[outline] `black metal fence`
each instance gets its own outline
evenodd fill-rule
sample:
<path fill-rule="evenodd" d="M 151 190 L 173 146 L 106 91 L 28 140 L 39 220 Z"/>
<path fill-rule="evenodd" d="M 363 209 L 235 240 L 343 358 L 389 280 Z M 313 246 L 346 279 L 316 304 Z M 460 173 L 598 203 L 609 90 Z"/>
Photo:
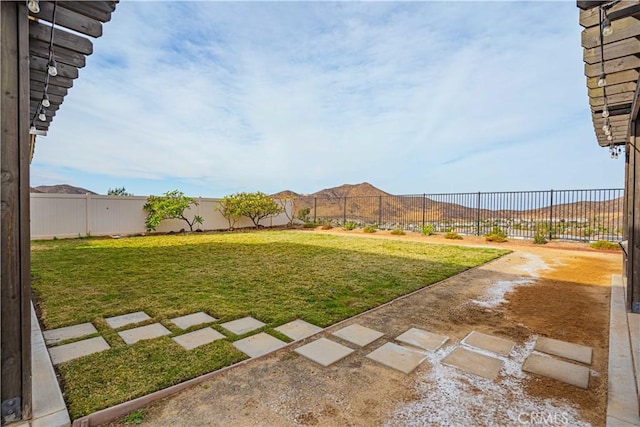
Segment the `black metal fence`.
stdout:
<path fill-rule="evenodd" d="M 453 231 L 462 234 L 484 235 L 491 232 L 497 227 L 511 238 L 533 239 L 535 235 L 541 235 L 548 239 L 587 241 L 603 240 L 622 241 L 623 215 L 623 189 L 592 189 L 588 190 L 560 190 L 509 192 L 431 194 L 330 197 L 299 197 L 294 200 L 294 214 L 314 222 L 329 222 L 341 226 L 350 222 L 358 226 L 372 225 L 382 229 L 401 229 L 419 232 L 426 226 L 437 232 Z"/>

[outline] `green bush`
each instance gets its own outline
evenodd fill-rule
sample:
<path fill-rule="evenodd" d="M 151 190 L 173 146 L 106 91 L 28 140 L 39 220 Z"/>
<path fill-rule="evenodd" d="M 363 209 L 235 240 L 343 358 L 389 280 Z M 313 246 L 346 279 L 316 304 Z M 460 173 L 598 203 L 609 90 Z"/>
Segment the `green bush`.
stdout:
<path fill-rule="evenodd" d="M 421 229 L 421 233 L 426 236 L 429 236 L 433 234 L 434 232 L 434 228 L 433 224 L 424 224 Z"/>
<path fill-rule="evenodd" d="M 507 240 L 507 234 L 499 227 L 496 226 L 492 228 L 491 232 L 485 235 L 485 237 L 486 241 L 497 242 L 506 242 Z"/>
<path fill-rule="evenodd" d="M 333 227 L 330 223 L 326 223 L 321 226 L 322 231 L 323 230 L 328 230 L 333 228 Z"/>
<path fill-rule="evenodd" d="M 309 221 L 309 217 L 310 211 L 311 211 L 309 207 L 304 207 L 306 208 L 302 208 L 298 211 L 297 218 L 305 223 L 308 223 Z"/>
<path fill-rule="evenodd" d="M 370 225 L 367 226 L 363 228 L 363 230 L 364 233 L 375 233 L 377 231 L 376 228 Z"/>
<path fill-rule="evenodd" d="M 316 228 L 317 224 L 313 222 L 309 221 L 308 221 L 303 224 L 303 228 Z"/>
<path fill-rule="evenodd" d="M 167 192 L 161 196 L 150 195 L 147 199 L 143 209 L 147 214 L 145 220 L 145 224 L 147 231 L 155 231 L 162 220 L 169 219 L 181 219 L 187 223 L 192 231 L 195 224 L 203 224 L 203 218 L 196 214 L 191 221 L 184 215 L 184 211 L 191 207 L 192 205 L 197 206 L 198 204 L 194 199 L 186 196 L 177 190 Z"/>
<path fill-rule="evenodd" d="M 393 235 L 403 235 L 407 234 L 401 229 L 397 228 L 391 231 L 392 236 Z"/>
<path fill-rule="evenodd" d="M 600 240 L 590 244 L 590 247 L 595 249 L 604 250 L 621 250 L 621 249 L 618 243 L 604 240 Z"/>
<path fill-rule="evenodd" d="M 534 236 L 533 243 L 536 244 L 545 244 L 547 243 L 546 236 L 545 234 L 539 233 L 537 232 Z"/>
<path fill-rule="evenodd" d="M 357 224 L 355 221 L 349 221 L 344 224 L 344 229 L 348 231 L 354 230 L 356 228 Z"/>
<path fill-rule="evenodd" d="M 464 239 L 457 233 L 452 231 L 448 231 L 444 236 L 445 239 L 449 239 L 460 240 Z"/>

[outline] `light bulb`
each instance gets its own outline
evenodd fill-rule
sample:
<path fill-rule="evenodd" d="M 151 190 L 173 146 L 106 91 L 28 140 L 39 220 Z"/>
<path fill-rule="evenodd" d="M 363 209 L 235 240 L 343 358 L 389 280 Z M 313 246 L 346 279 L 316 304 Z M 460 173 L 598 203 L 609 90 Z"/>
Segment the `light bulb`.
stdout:
<path fill-rule="evenodd" d="M 605 74 L 601 74 L 599 77 L 597 84 L 598 87 L 602 87 L 606 86 L 606 78 Z"/>
<path fill-rule="evenodd" d="M 612 135 L 608 135 L 607 138 L 608 141 L 612 141 L 613 137 Z"/>
<path fill-rule="evenodd" d="M 608 120 L 607 119 L 602 127 L 602 130 L 606 132 L 609 128 L 610 130 L 610 125 Z"/>
<path fill-rule="evenodd" d="M 46 113 L 45 115 L 44 111 L 41 111 L 38 115 L 38 119 L 43 122 L 46 121 Z"/>
<path fill-rule="evenodd" d="M 47 94 L 45 93 L 43 97 L 41 102 L 42 106 L 46 108 L 50 107 L 50 101 Z"/>
<path fill-rule="evenodd" d="M 611 136 L 611 132 L 610 128 L 608 128 L 604 130 L 605 135 L 609 136 L 610 134 Z"/>
<path fill-rule="evenodd" d="M 602 32 L 603 36 L 609 36 L 613 33 L 613 29 L 612 28 L 611 23 L 608 17 L 605 17 L 602 23 Z"/>
<path fill-rule="evenodd" d="M 52 59 L 48 64 L 48 74 L 55 77 L 58 73 L 56 61 Z"/>
<path fill-rule="evenodd" d="M 605 118 L 609 117 L 610 113 L 609 114 L 608 108 L 607 110 L 606 108 L 602 110 L 602 114 L 601 114 L 603 118 Z"/>
<path fill-rule="evenodd" d="M 29 10 L 30 11 L 35 14 L 38 14 L 40 11 L 39 0 L 27 0 L 26 3 L 27 6 Z"/>

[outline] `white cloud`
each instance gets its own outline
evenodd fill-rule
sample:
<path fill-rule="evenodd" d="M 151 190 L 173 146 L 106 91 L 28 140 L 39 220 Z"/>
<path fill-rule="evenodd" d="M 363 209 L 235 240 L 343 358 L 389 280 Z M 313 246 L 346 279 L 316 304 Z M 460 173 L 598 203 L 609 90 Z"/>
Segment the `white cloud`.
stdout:
<path fill-rule="evenodd" d="M 58 168 L 73 169 L 90 181 L 93 174 L 113 178 L 115 183 L 139 179 L 170 181 L 209 189 L 212 196 L 240 190 L 277 191 L 286 188 L 306 192 L 347 182 L 370 181 L 388 191 L 400 193 L 417 192 L 548 188 L 551 180 L 563 186 L 621 186 L 621 164 L 608 163 L 606 151 L 598 149 L 591 128 L 582 65 L 577 12 L 573 3 L 430 2 L 424 3 L 349 3 L 121 2 L 95 45 L 95 52 L 68 95 L 46 139 L 39 141 L 33 179 Z M 596 183 L 589 167 L 604 172 Z M 563 159 L 548 153 L 563 152 Z"/>

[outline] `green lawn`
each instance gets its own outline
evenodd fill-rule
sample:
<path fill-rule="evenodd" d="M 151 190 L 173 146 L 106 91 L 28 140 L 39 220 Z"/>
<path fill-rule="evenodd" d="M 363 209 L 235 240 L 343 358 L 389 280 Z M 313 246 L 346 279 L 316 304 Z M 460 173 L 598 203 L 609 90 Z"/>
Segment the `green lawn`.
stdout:
<path fill-rule="evenodd" d="M 374 239 L 281 231 L 179 235 L 108 239 L 81 239 L 32 242 L 33 293 L 45 330 L 91 321 L 111 346 L 110 350 L 59 365 L 67 401 L 73 419 L 240 361 L 247 358 L 230 344 L 240 338 L 222 329 L 216 324 L 250 315 L 266 323 L 265 331 L 285 341 L 273 328 L 297 318 L 325 327 L 417 289 L 431 284 L 507 253 L 503 250 L 427 244 L 407 241 Z M 201 311 L 221 320 L 212 327 L 229 337 L 187 352 L 167 337 L 126 345 L 103 318 L 142 310 L 176 334 L 183 333 L 168 322 L 169 318 Z"/>

